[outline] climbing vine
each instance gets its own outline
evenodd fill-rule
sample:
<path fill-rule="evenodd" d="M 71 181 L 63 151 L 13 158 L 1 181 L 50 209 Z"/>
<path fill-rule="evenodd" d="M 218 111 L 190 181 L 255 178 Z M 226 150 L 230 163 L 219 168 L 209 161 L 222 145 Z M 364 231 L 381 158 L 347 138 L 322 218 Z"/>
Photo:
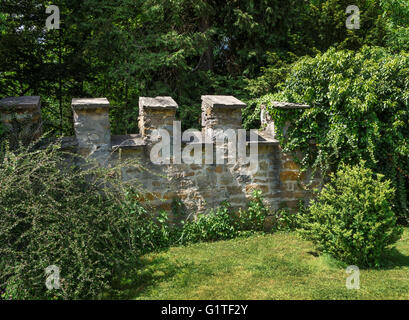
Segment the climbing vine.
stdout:
<path fill-rule="evenodd" d="M 287 140 L 281 138 L 285 151 L 301 150 L 304 155 L 302 159 L 298 159 L 303 166 L 318 169 L 324 172 L 335 171 L 340 163 L 357 164 L 361 159 L 366 160 L 366 165 L 375 171 L 383 174 L 391 181 L 395 191 L 394 209 L 402 222 L 409 223 L 409 212 L 407 207 L 409 192 L 409 53 L 392 54 L 386 49 L 375 47 L 365 47 L 359 51 L 338 51 L 332 49 L 313 58 L 306 56 L 293 65 L 291 70 L 280 93 L 262 97 L 259 102 L 271 107 L 271 101 L 278 100 L 310 104 L 312 109 L 293 111 L 269 109 L 277 126 L 281 129 L 286 121 L 291 121 L 292 125 L 289 130 Z M 311 142 L 315 145 L 312 149 Z"/>

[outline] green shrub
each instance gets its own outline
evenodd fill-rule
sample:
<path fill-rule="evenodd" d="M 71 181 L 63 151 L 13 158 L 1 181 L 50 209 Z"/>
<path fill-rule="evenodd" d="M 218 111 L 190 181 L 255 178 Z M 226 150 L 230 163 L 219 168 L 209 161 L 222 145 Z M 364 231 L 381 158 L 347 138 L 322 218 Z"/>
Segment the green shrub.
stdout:
<path fill-rule="evenodd" d="M 262 192 L 258 190 L 253 191 L 252 198 L 249 203 L 247 210 L 240 210 L 239 215 L 239 227 L 241 231 L 263 231 L 265 221 L 269 211 L 268 208 L 264 205 L 263 201 Z"/>
<path fill-rule="evenodd" d="M 407 52 L 409 51 L 409 3 L 404 0 L 380 0 L 381 4 L 384 10 L 384 17 L 383 17 L 386 21 L 386 46 L 397 52 L 404 50 Z"/>
<path fill-rule="evenodd" d="M 396 242 L 402 234 L 402 229 L 397 226 L 397 220 L 391 208 L 391 204 L 394 194 L 390 181 L 385 181 L 380 174 L 374 175 L 372 171 L 365 167 L 366 163 L 362 162 L 356 166 L 341 165 L 336 174 L 331 174 L 331 182 L 324 187 L 317 199 L 313 201 L 308 213 L 302 217 L 300 233 L 306 238 L 311 240 L 324 252 L 346 263 L 357 265 L 361 267 L 372 266 L 379 266 L 381 257 L 388 246 Z"/>
<path fill-rule="evenodd" d="M 237 220 L 231 212 L 229 204 L 225 201 L 219 208 L 212 210 L 207 214 L 202 214 L 198 216 L 196 220 L 186 222 L 183 224 L 180 242 L 183 244 L 190 243 L 195 243 L 205 241 L 214 241 L 232 239 L 238 236 L 238 229 Z"/>
<path fill-rule="evenodd" d="M 284 208 L 279 210 L 278 210 L 273 214 L 272 219 L 272 231 L 295 231 L 299 226 L 299 213 L 295 213 L 290 211 L 289 209 Z M 303 206 L 302 208 L 301 205 L 299 210 L 303 210 Z"/>
<path fill-rule="evenodd" d="M 153 248 L 163 237 L 160 229 L 152 227 L 152 217 L 137 203 L 130 207 L 127 202 L 128 193 L 124 192 L 124 186 L 118 180 L 119 168 L 102 168 L 91 162 L 81 164 L 81 169 L 72 165 L 73 161 L 80 163 L 84 162 L 83 158 L 62 152 L 57 142 L 41 148 L 21 147 L 17 150 L 11 152 L 7 146 L 0 155 L 0 290 L 6 299 L 66 299 L 95 298 L 108 287 L 115 276 L 132 268 L 135 264 L 137 256 Z M 61 290 L 47 291 L 45 284 L 46 279 L 45 268 L 52 265 L 59 267 L 61 279 Z"/>
<path fill-rule="evenodd" d="M 176 226 L 170 226 L 168 215 L 166 211 L 160 211 L 156 216 L 149 211 L 138 200 L 141 194 L 132 187 L 127 187 L 127 189 L 124 193 L 120 204 L 121 208 L 121 212 L 128 216 L 133 217 L 131 235 L 134 248 L 136 248 L 139 255 L 163 249 L 169 246 L 174 240 L 175 235 L 172 234 L 176 232 Z"/>
<path fill-rule="evenodd" d="M 251 199 L 246 210 L 240 209 L 238 214 L 234 213 L 228 203 L 224 202 L 219 208 L 212 210 L 207 214 L 202 214 L 198 216 L 196 220 L 192 221 L 184 222 L 180 231 L 180 238 L 178 242 L 183 244 L 190 243 L 194 243 L 208 241 L 215 241 L 232 239 L 241 236 L 248 236 L 254 233 L 263 231 L 265 221 L 269 211 L 267 207 L 264 205 L 261 191 L 254 191 Z"/>

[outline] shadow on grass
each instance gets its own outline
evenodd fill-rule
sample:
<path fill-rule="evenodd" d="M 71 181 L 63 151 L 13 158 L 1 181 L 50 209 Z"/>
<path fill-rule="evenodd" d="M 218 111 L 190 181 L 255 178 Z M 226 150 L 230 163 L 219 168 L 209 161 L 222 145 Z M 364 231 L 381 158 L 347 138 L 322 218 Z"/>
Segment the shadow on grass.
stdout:
<path fill-rule="evenodd" d="M 398 249 L 394 248 L 391 248 L 385 252 L 381 257 L 380 264 L 380 266 L 376 267 L 367 267 L 360 266 L 358 267 L 362 270 L 390 270 L 398 268 L 407 267 L 409 267 L 409 256 L 402 254 Z M 344 267 L 344 268 L 349 264 L 336 260 L 335 263 L 337 263 L 339 267 Z"/>
<path fill-rule="evenodd" d="M 140 258 L 133 269 L 123 275 L 113 283 L 111 290 L 104 295 L 103 299 L 110 299 L 115 300 L 119 299 L 124 300 L 129 300 L 138 299 L 138 297 L 149 295 L 149 291 L 160 283 L 164 282 L 168 282 L 176 276 L 183 274 L 188 276 L 199 272 L 206 274 L 205 270 L 197 270 L 198 266 L 192 261 L 179 260 L 171 261 L 167 256 L 151 256 L 147 255 Z"/>
<path fill-rule="evenodd" d="M 309 251 L 306 253 L 315 257 L 319 257 L 320 255 L 321 254 L 317 251 Z"/>
<path fill-rule="evenodd" d="M 409 256 L 403 254 L 398 250 L 396 248 L 392 248 L 386 252 L 382 257 L 381 263 L 380 270 L 389 270 L 398 267 L 409 267 Z"/>
<path fill-rule="evenodd" d="M 409 256 L 405 255 L 395 248 L 391 248 L 382 255 L 379 267 L 366 267 L 358 266 L 362 270 L 389 270 L 397 268 L 405 267 L 409 267 Z M 309 251 L 308 254 L 316 257 L 320 257 L 324 260 L 326 264 L 332 267 L 340 268 L 345 269 L 349 264 L 345 262 L 339 260 L 327 254 L 316 251 Z"/>
<path fill-rule="evenodd" d="M 174 277 L 177 272 L 180 268 L 180 266 L 169 262 L 168 258 L 162 257 L 155 257 L 153 258 L 141 258 L 135 266 L 135 268 L 126 274 L 122 275 L 122 277 L 114 282 L 112 288 L 109 293 L 107 293 L 109 299 L 116 299 L 127 300 L 136 298 L 146 291 L 157 282 L 165 281 Z"/>

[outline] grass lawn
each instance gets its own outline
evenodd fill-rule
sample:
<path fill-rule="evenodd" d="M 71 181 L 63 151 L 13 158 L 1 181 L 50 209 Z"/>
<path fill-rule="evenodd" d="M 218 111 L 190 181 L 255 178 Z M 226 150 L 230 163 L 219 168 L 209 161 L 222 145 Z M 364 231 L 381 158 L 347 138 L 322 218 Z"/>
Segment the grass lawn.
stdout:
<path fill-rule="evenodd" d="M 325 256 L 319 256 L 310 242 L 299 239 L 294 233 L 276 233 L 272 235 L 257 235 L 247 239 L 238 239 L 213 243 L 205 243 L 182 247 L 172 248 L 165 252 L 150 254 L 142 257 L 138 271 L 133 280 L 124 281 L 116 298 L 135 299 L 263 299 L 409 299 L 409 229 L 407 229 L 395 248 L 385 259 L 385 266 L 380 269 L 360 270 L 360 290 L 348 290 L 345 286 L 347 274 L 344 266 Z"/>

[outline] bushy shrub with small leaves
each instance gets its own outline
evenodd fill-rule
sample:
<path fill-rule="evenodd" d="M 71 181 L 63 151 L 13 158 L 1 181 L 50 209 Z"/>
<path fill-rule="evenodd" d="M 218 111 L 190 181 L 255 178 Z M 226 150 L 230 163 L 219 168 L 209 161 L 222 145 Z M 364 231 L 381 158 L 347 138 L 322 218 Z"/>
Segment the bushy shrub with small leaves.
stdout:
<path fill-rule="evenodd" d="M 240 210 L 239 215 L 239 222 L 240 230 L 245 231 L 263 231 L 264 224 L 269 211 L 267 207 L 263 202 L 262 192 L 258 190 L 254 190 L 252 194 L 252 198 L 249 202 L 247 210 Z"/>
<path fill-rule="evenodd" d="M 308 212 L 302 216 L 300 233 L 306 238 L 313 241 L 322 251 L 329 254 L 333 257 L 349 264 L 354 264 L 360 267 L 379 266 L 381 257 L 387 248 L 398 240 L 402 233 L 402 229 L 397 224 L 397 220 L 391 206 L 394 195 L 394 191 L 389 180 L 384 180 L 382 175 L 373 173 L 370 169 L 365 167 L 365 162 L 355 166 L 341 165 L 336 174 L 331 174 L 331 182 L 327 184 L 318 197 L 311 205 Z"/>
<path fill-rule="evenodd" d="M 109 287 L 115 276 L 133 268 L 136 259 L 139 255 L 152 249 L 162 237 L 161 228 L 154 223 L 154 218 L 135 201 L 130 207 L 129 194 L 117 178 L 120 168 L 103 168 L 91 162 L 85 163 L 83 158 L 62 152 L 58 142 L 41 148 L 25 147 L 12 151 L 6 146 L 0 154 L 0 289 L 3 299 L 70 299 L 95 298 Z M 53 264 L 60 269 L 60 290 L 47 290 L 45 269 Z M 71 164 L 76 162 L 82 164 L 80 168 Z"/>

